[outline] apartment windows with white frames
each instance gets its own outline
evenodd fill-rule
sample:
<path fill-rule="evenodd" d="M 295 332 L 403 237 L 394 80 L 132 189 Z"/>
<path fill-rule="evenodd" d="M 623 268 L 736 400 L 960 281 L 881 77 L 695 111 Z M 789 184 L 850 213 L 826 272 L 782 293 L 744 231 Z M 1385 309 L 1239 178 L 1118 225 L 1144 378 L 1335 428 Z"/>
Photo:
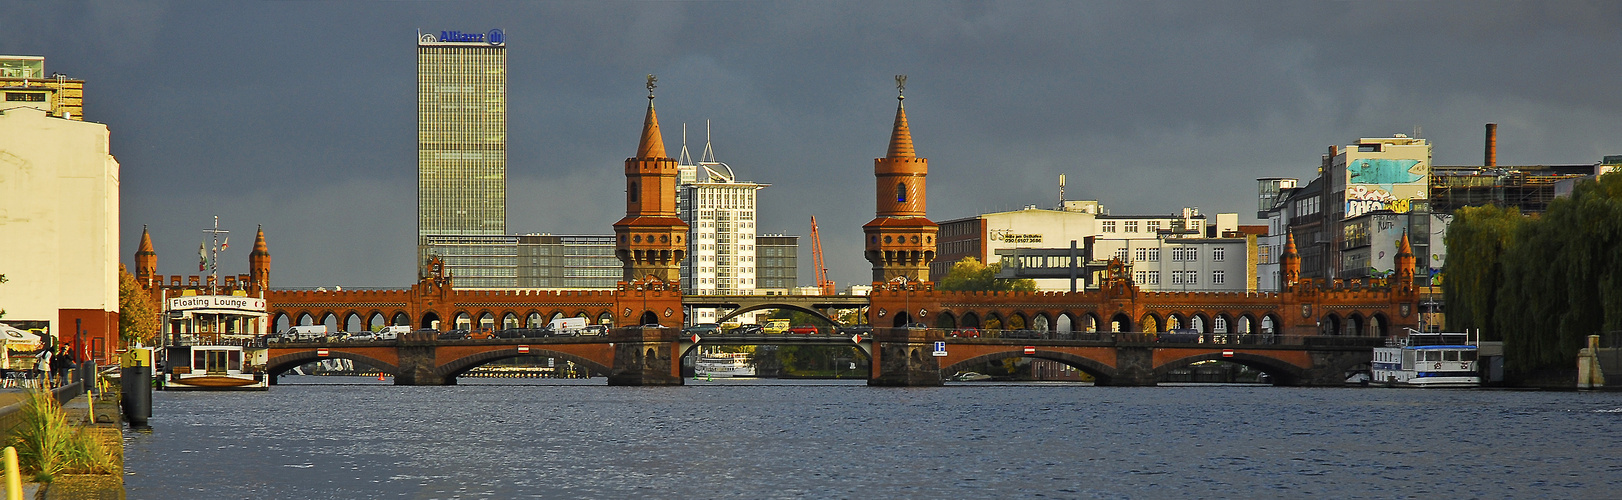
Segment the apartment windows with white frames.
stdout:
<path fill-rule="evenodd" d="M 1102 221 L 1101 232 L 1106 233 L 1116 233 L 1116 221 Z"/>
<path fill-rule="evenodd" d="M 1134 261 L 1139 262 L 1143 262 L 1148 260 L 1147 258 L 1148 250 L 1140 248 L 1134 251 Z"/>
<path fill-rule="evenodd" d="M 1125 221 L 1125 232 L 1130 233 L 1138 233 L 1138 221 Z"/>
<path fill-rule="evenodd" d="M 1221 247 L 1215 247 L 1212 251 L 1212 262 L 1223 262 L 1225 257 L 1225 248 Z"/>
<path fill-rule="evenodd" d="M 1225 284 L 1225 271 L 1221 270 L 1212 271 L 1212 276 L 1211 281 L 1213 285 L 1221 285 Z"/>
<path fill-rule="evenodd" d="M 1160 249 L 1156 248 L 1151 248 L 1153 249 L 1148 249 L 1148 262 L 1160 262 Z"/>
<path fill-rule="evenodd" d="M 1149 271 L 1147 278 L 1147 284 L 1154 285 L 1158 285 L 1160 282 L 1160 271 Z"/>

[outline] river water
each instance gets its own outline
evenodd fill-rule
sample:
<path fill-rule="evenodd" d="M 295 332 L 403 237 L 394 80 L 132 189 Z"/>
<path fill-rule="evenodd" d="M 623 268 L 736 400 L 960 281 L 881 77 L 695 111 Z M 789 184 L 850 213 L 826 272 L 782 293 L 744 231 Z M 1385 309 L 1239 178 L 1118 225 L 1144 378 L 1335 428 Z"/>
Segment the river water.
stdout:
<path fill-rule="evenodd" d="M 1422 498 L 1517 497 L 1618 498 L 1622 484 L 1622 393 L 1270 387 L 1249 385 L 1104 387 L 1076 384 L 957 384 L 934 388 L 871 388 L 860 381 L 692 380 L 684 387 L 607 387 L 602 378 L 585 380 L 464 378 L 451 387 L 398 387 L 364 377 L 288 377 L 265 393 L 156 392 L 151 432 L 125 432 L 126 486 L 130 498 L 859 498 L 1418 497 Z"/>

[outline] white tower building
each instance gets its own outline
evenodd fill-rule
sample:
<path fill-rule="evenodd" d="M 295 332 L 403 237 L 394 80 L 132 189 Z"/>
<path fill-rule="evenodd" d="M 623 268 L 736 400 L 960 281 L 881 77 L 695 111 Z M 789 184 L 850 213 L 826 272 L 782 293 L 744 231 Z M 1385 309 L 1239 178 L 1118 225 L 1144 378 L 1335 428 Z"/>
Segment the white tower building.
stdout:
<path fill-rule="evenodd" d="M 752 295 L 756 293 L 756 192 L 769 184 L 740 181 L 729 166 L 716 160 L 708 139 L 698 162 L 692 160 L 686 147 L 684 130 L 683 146 L 679 157 L 678 176 L 679 181 L 678 216 L 690 226 L 688 257 L 682 264 L 680 271 L 684 294 L 705 295 Z M 715 310 L 694 310 L 689 317 L 693 323 L 713 322 L 717 318 Z"/>

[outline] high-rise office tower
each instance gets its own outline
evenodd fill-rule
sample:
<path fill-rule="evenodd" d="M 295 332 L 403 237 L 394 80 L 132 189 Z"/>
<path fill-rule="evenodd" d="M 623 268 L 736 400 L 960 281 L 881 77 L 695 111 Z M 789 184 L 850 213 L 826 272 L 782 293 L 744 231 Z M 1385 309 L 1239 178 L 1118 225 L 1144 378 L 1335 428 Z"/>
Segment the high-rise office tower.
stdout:
<path fill-rule="evenodd" d="M 480 33 L 466 33 L 455 31 L 419 32 L 417 50 L 418 120 L 418 266 L 420 275 L 427 260 L 427 239 L 428 235 L 455 236 L 505 235 L 506 95 L 507 76 L 504 31 L 495 29 Z"/>

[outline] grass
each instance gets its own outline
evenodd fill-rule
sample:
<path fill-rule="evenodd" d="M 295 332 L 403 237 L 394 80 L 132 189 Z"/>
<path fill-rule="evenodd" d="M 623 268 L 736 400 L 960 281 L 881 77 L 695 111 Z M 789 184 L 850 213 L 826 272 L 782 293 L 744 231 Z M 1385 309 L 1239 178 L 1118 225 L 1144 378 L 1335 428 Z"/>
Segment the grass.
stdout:
<path fill-rule="evenodd" d="M 42 391 L 31 391 L 22 412 L 21 422 L 10 433 L 11 445 L 17 448 L 22 472 L 32 474 L 37 482 L 49 482 L 59 474 L 111 474 L 119 472 L 117 461 L 109 449 L 91 432 L 84 426 L 76 426 L 68 423 L 66 414 L 52 395 Z"/>

